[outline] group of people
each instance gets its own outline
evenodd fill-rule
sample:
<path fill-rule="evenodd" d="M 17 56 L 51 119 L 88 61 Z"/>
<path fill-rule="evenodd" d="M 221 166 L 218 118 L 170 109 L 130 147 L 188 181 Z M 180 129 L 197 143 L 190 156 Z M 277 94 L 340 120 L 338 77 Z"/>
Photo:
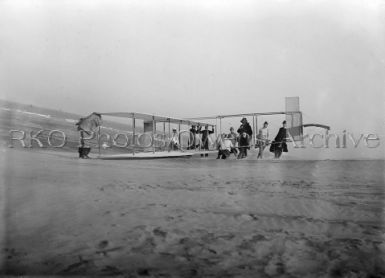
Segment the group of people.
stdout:
<path fill-rule="evenodd" d="M 253 132 L 251 127 L 246 118 L 241 119 L 241 126 L 237 129 L 238 135 L 235 132 L 233 127 L 230 128 L 230 133 L 226 135 L 225 133 L 221 134 L 218 139 L 217 143 L 218 153 L 217 159 L 225 159 L 229 157 L 232 153 L 239 159 L 247 157 L 247 150 L 249 150 L 251 146 L 251 141 Z M 255 148 L 259 148 L 259 150 L 257 158 L 263 158 L 263 152 L 266 147 L 270 144 L 270 152 L 273 152 L 275 158 L 280 158 L 283 152 L 288 152 L 286 141 L 287 136 L 287 132 L 286 128 L 287 126 L 286 121 L 283 121 L 282 126 L 274 140 L 270 143 L 269 137 L 268 122 L 265 121 L 262 128 L 259 131 L 256 140 Z"/>
<path fill-rule="evenodd" d="M 217 146 L 218 154 L 217 158 L 227 159 L 233 153 L 239 159 L 247 157 L 247 150 L 250 150 L 253 132 L 251 127 L 246 118 L 241 118 L 241 124 L 236 134 L 232 126 L 229 134 L 222 133 L 217 139 Z M 269 137 L 268 122 L 264 122 L 263 127 L 259 131 L 255 143 L 255 148 L 259 148 L 258 158 L 262 158 L 264 149 L 270 144 L 270 151 L 274 153 L 275 158 L 280 158 L 283 152 L 288 152 L 286 141 L 288 136 L 286 121 L 283 121 L 282 126 L 274 140 L 270 142 Z M 80 133 L 80 145 L 78 150 L 80 158 L 89 158 L 90 147 L 85 146 L 85 134 L 90 135 L 102 124 L 101 114 L 93 113 L 87 117 L 81 118 L 76 124 L 77 128 Z M 207 124 L 203 130 L 201 125 L 192 125 L 189 138 L 188 146 L 188 150 L 196 149 L 198 148 L 204 152 L 200 155 L 206 157 L 208 156 L 209 146 L 211 142 L 210 135 L 214 133 L 214 125 L 210 130 Z M 168 146 L 168 150 L 182 150 L 180 143 L 180 135 L 174 127 Z"/>
<path fill-rule="evenodd" d="M 200 147 L 202 151 L 203 150 L 209 151 L 209 139 L 211 133 L 212 135 L 215 131 L 213 126 L 211 130 L 209 130 L 209 125 L 205 125 L 205 129 L 202 130 L 202 126 L 198 126 L 192 125 L 190 132 L 189 144 L 188 149 L 192 150 Z M 201 157 L 208 157 L 208 153 L 204 153 L 206 154 L 201 154 Z M 200 141 L 197 136 L 199 134 L 201 134 L 201 136 Z"/>
<path fill-rule="evenodd" d="M 217 159 L 227 159 L 232 153 L 239 159 L 247 158 L 247 150 L 250 150 L 253 132 L 252 128 L 246 118 L 242 118 L 240 127 L 238 129 L 236 134 L 233 127 L 230 128 L 230 133 L 226 134 L 227 133 L 220 134 L 217 139 L 217 146 L 218 154 Z M 282 126 L 273 141 L 270 141 L 269 137 L 268 122 L 265 121 L 262 128 L 257 133 L 255 148 L 259 148 L 257 159 L 263 158 L 263 153 L 266 147 L 270 145 L 270 152 L 274 153 L 274 158 L 280 158 L 283 152 L 288 152 L 286 141 L 287 136 L 286 121 L 283 121 Z M 199 148 L 204 151 L 209 151 L 209 140 L 210 134 L 214 133 L 214 127 L 210 130 L 207 124 L 203 130 L 201 126 L 192 125 L 190 132 L 190 136 L 187 149 L 194 149 Z M 180 150 L 179 135 L 176 129 L 173 129 L 173 134 L 172 134 L 169 146 L 169 150 Z M 207 157 L 208 153 L 202 154 L 201 156 Z M 197 135 L 201 135 L 202 136 L 198 139 Z"/>
<path fill-rule="evenodd" d="M 249 150 L 253 132 L 251 127 L 246 118 L 242 118 L 240 127 L 238 129 L 236 134 L 233 127 L 230 128 L 230 133 L 226 135 L 225 133 L 221 134 L 218 138 L 217 143 L 218 154 L 217 159 L 225 159 L 229 157 L 232 153 L 239 159 L 247 157 L 247 150 Z"/>
<path fill-rule="evenodd" d="M 202 131 L 202 126 L 200 126 L 192 125 L 191 129 L 189 130 L 190 132 L 190 136 L 187 149 L 190 150 L 195 149 L 200 147 L 203 150 L 209 150 L 209 138 L 210 134 L 214 133 L 214 127 L 210 130 L 208 125 L 205 125 L 205 127 Z M 177 150 L 181 149 L 181 147 L 179 141 L 179 135 L 176 130 L 177 129 L 173 128 L 173 133 L 172 133 L 170 142 L 169 147 L 169 151 L 172 150 Z M 201 137 L 200 140 L 197 140 L 197 135 L 201 133 Z M 200 155 L 203 156 L 207 157 L 208 153 L 204 154 Z"/>

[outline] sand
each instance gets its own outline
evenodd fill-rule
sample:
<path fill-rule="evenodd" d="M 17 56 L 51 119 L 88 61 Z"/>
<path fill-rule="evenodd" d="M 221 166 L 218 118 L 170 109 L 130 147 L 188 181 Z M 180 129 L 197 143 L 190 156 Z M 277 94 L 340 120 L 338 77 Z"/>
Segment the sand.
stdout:
<path fill-rule="evenodd" d="M 3 186 L 1 195 L 3 222 L 2 261 L 1 274 L 7 275 L 106 276 L 131 277 L 385 277 L 384 250 L 384 161 L 257 161 L 252 157 L 245 160 L 216 160 L 215 156 L 141 161 L 124 161 L 78 160 L 76 154 L 35 150 L 2 149 Z"/>

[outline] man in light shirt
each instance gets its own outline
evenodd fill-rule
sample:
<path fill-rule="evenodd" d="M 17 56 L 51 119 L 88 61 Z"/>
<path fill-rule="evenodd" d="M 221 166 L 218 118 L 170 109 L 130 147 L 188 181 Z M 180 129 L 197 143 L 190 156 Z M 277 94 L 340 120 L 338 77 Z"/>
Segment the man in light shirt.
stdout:
<path fill-rule="evenodd" d="M 179 134 L 178 134 L 176 129 L 174 127 L 173 129 L 173 135 L 172 133 L 171 138 L 168 149 L 169 153 L 172 150 L 176 150 L 180 149 L 179 140 Z"/>
<path fill-rule="evenodd" d="M 225 159 L 229 157 L 231 153 L 234 148 L 234 146 L 231 140 L 231 139 L 226 137 L 226 134 L 222 134 L 218 143 L 218 154 L 217 159 L 221 159 L 219 158 Z"/>
<path fill-rule="evenodd" d="M 228 139 L 230 139 L 233 145 L 232 152 L 235 154 L 233 155 L 237 155 L 238 152 L 236 148 L 237 148 L 237 142 L 238 138 L 237 133 L 234 132 L 234 128 L 232 127 L 230 128 L 230 132 L 227 136 Z"/>
<path fill-rule="evenodd" d="M 257 137 L 257 141 L 256 148 L 259 148 L 259 152 L 257 158 L 262 158 L 263 154 L 263 152 L 266 146 L 269 145 L 269 138 L 268 123 L 269 122 L 265 121 L 263 127 L 264 128 L 259 129 L 259 132 Z"/>

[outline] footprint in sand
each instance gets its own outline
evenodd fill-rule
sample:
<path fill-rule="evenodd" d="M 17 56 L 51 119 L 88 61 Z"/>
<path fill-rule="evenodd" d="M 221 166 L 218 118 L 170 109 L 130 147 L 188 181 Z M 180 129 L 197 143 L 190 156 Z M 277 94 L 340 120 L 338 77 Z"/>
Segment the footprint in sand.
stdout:
<path fill-rule="evenodd" d="M 149 254 L 153 253 L 154 249 L 155 247 L 156 249 L 156 244 L 153 238 L 149 237 L 139 244 L 139 245 L 132 248 L 131 251 L 135 253 L 145 254 Z"/>
<path fill-rule="evenodd" d="M 154 229 L 153 232 L 154 235 L 160 237 L 164 239 L 167 235 L 167 232 L 163 231 L 160 227 L 158 227 Z"/>
<path fill-rule="evenodd" d="M 103 240 L 99 242 L 98 247 L 99 249 L 103 249 L 107 247 L 109 245 L 109 241 L 107 240 Z"/>
<path fill-rule="evenodd" d="M 258 220 L 258 217 L 256 215 L 252 214 L 242 214 L 235 217 L 238 219 L 240 219 L 246 221 Z"/>
<path fill-rule="evenodd" d="M 106 266 L 102 269 L 103 275 L 113 275 L 113 276 L 117 275 L 121 275 L 123 274 L 122 271 L 120 271 L 117 267 L 108 265 Z"/>
<path fill-rule="evenodd" d="M 140 267 L 137 271 L 137 274 L 141 276 L 149 276 L 150 274 L 149 269 L 141 268 Z"/>
<path fill-rule="evenodd" d="M 65 273 L 65 275 L 74 273 L 79 272 L 80 269 L 84 269 L 83 270 L 92 265 L 94 265 L 94 261 L 92 260 L 85 260 L 81 257 L 83 256 L 80 256 L 78 257 L 79 261 L 70 265 L 69 264 L 66 268 L 59 272 L 59 274 L 64 275 Z"/>

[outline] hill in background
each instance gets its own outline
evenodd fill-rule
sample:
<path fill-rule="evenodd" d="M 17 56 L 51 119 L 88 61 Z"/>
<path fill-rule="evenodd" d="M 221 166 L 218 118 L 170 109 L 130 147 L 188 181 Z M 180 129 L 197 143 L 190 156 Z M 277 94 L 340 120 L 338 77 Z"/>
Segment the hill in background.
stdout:
<path fill-rule="evenodd" d="M 32 140 L 31 144 L 29 139 L 31 134 L 36 135 L 40 130 L 44 130 L 36 136 L 42 143 L 45 149 L 49 147 L 48 138 L 50 131 L 55 130 L 63 131 L 67 137 L 67 144 L 59 150 L 72 151 L 76 151 L 79 144 L 79 132 L 77 131 L 75 123 L 82 117 L 88 116 L 86 115 L 80 115 L 57 110 L 39 107 L 31 105 L 23 104 L 2 100 L 0 100 L 0 138 L 4 146 L 13 146 L 17 148 L 22 147 L 21 143 L 15 140 L 10 141 L 11 135 L 10 131 L 15 130 L 24 131 L 26 138 L 25 142 L 27 146 L 32 145 L 32 148 L 40 148 L 37 142 Z M 124 123 L 103 120 L 103 125 L 102 132 L 111 134 L 120 132 L 128 134 L 132 127 L 130 121 Z M 50 137 L 52 145 L 59 145 L 63 141 L 61 133 L 56 132 Z M 90 140 L 86 142 L 93 147 L 97 146 L 96 140 Z M 13 132 L 14 137 L 22 136 L 22 132 Z M 142 129 L 137 128 L 139 133 Z M 56 149 L 51 147 L 49 149 Z"/>

